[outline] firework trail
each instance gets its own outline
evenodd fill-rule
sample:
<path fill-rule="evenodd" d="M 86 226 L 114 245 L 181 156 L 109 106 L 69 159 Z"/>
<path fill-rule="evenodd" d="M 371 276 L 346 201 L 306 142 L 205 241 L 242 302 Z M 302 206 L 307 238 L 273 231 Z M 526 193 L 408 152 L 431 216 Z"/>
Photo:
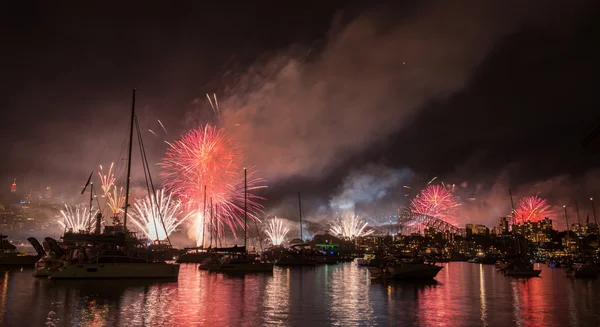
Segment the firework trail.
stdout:
<path fill-rule="evenodd" d="M 95 230 L 95 224 L 93 220 L 98 212 L 98 209 L 92 209 L 92 214 L 88 211 L 88 207 L 83 205 L 69 206 L 65 204 L 65 210 L 60 211 L 63 219 L 57 222 L 66 230 L 71 230 L 75 232 L 82 230 L 94 232 Z"/>
<path fill-rule="evenodd" d="M 100 172 L 98 172 L 100 178 L 101 184 L 101 188 L 106 199 L 107 204 L 111 210 L 113 217 L 117 217 L 122 210 L 125 204 L 125 196 L 123 188 L 117 188 L 114 183 L 116 179 L 115 179 L 113 171 L 114 163 L 111 163 L 108 172 L 104 174 L 102 165 L 100 165 Z"/>
<path fill-rule="evenodd" d="M 276 217 L 269 221 L 269 223 L 266 228 L 265 232 L 272 244 L 272 245 L 276 246 L 281 245 L 290 229 L 283 227 L 283 220 Z"/>
<path fill-rule="evenodd" d="M 181 202 L 172 199 L 172 194 L 165 195 L 164 189 L 156 190 L 156 196 L 147 196 L 143 199 L 137 201 L 134 205 L 134 209 L 131 213 L 132 220 L 138 228 L 148 239 L 155 240 L 164 240 L 181 224 L 189 218 L 190 214 L 184 215 Z"/>
<path fill-rule="evenodd" d="M 353 239 L 357 237 L 367 236 L 375 232 L 372 230 L 365 230 L 368 223 L 360 219 L 358 215 L 352 214 L 348 214 L 341 219 L 337 219 L 334 221 L 330 222 L 331 227 L 330 230 L 337 237 Z"/>
<path fill-rule="evenodd" d="M 534 195 L 536 196 L 532 196 L 521 198 L 515 210 L 513 217 L 513 224 L 522 224 L 526 222 L 537 222 L 543 220 L 547 217 L 552 216 L 550 205 L 547 204 L 547 200 L 543 198 L 539 197 L 539 195 Z"/>
<path fill-rule="evenodd" d="M 184 134 L 180 140 L 170 143 L 161 164 L 163 169 L 161 173 L 165 187 L 179 197 L 184 203 L 195 211 L 196 219 L 196 232 L 202 231 L 208 222 L 203 213 L 204 200 L 212 198 L 215 208 L 219 208 L 218 222 L 229 227 L 234 235 L 236 226 L 244 227 L 244 170 L 241 165 L 245 159 L 240 146 L 221 128 L 207 124 Z M 255 177 L 256 173 L 253 169 L 247 169 L 248 199 L 247 212 L 249 218 L 258 220 L 258 215 L 261 211 L 262 206 L 255 201 L 263 199 L 252 192 L 262 187 L 263 180 Z M 202 237 L 201 233 L 196 235 L 198 243 Z M 208 194 L 206 198 L 204 193 L 205 185 Z"/>
<path fill-rule="evenodd" d="M 445 221 L 454 225 L 456 224 L 457 207 L 460 206 L 459 198 L 452 193 L 451 189 L 438 185 L 429 185 L 418 194 L 410 203 L 410 211 L 415 214 L 419 214 L 431 216 Z"/>

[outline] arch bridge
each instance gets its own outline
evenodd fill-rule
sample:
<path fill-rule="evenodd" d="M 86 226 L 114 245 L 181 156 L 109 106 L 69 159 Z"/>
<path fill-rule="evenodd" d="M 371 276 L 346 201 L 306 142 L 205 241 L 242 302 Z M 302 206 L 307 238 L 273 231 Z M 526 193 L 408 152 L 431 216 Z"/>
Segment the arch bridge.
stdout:
<path fill-rule="evenodd" d="M 409 213 L 403 213 L 399 214 L 389 215 L 381 218 L 385 220 L 396 220 L 400 231 L 404 235 L 409 235 L 415 232 L 420 232 L 424 228 L 430 228 L 432 227 L 438 231 L 443 232 L 448 232 L 457 234 L 461 234 L 463 230 L 441 219 L 431 216 L 421 214 Z"/>

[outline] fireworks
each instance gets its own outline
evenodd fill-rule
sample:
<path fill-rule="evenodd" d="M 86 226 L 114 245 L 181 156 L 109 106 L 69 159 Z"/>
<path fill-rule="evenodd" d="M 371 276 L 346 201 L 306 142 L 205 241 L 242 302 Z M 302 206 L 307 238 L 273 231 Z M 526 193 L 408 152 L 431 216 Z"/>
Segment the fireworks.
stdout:
<path fill-rule="evenodd" d="M 276 218 L 271 219 L 269 223 L 266 228 L 265 232 L 268 236 L 271 243 L 275 246 L 281 245 L 290 229 L 283 227 L 283 220 Z"/>
<path fill-rule="evenodd" d="M 148 239 L 161 240 L 165 239 L 182 223 L 191 215 L 182 215 L 182 205 L 180 201 L 173 200 L 171 194 L 165 195 L 164 189 L 156 190 L 156 196 L 147 196 L 143 199 L 135 202 L 134 209 L 131 213 L 132 220 L 138 228 Z M 184 216 L 180 219 L 178 218 Z"/>
<path fill-rule="evenodd" d="M 536 195 L 532 196 L 521 198 L 515 210 L 513 217 L 513 224 L 521 224 L 527 222 L 537 222 L 551 215 L 550 205 L 547 204 L 547 200 Z"/>
<path fill-rule="evenodd" d="M 235 234 L 235 225 L 244 226 L 244 171 L 241 165 L 244 160 L 244 156 L 240 147 L 224 130 L 208 124 L 185 133 L 181 139 L 169 144 L 166 155 L 161 164 L 163 168 L 162 176 L 165 186 L 195 211 L 197 221 L 195 229 L 198 233 L 202 231 L 207 222 L 203 214 L 204 199 L 208 200 L 212 198 L 215 208 L 219 208 L 218 222 L 228 227 Z M 255 172 L 249 168 L 248 173 L 248 191 L 247 214 L 252 219 L 258 219 L 257 214 L 261 209 L 261 205 L 255 201 L 261 198 L 250 192 L 261 187 L 262 180 L 254 178 Z M 201 233 L 196 235 L 198 243 L 202 237 Z M 205 187 L 208 194 L 204 194 Z"/>
<path fill-rule="evenodd" d="M 330 222 L 331 226 L 330 231 L 338 237 L 353 239 L 357 237 L 366 236 L 371 234 L 375 231 L 371 230 L 365 230 L 368 223 L 362 220 L 356 215 L 350 215 L 345 216 L 341 219 Z"/>
<path fill-rule="evenodd" d="M 438 185 L 430 185 L 421 191 L 421 193 L 411 200 L 410 209 L 413 213 L 431 216 L 445 221 L 453 225 L 456 220 L 457 208 L 459 205 L 460 207 L 459 198 L 452 193 L 451 189 Z"/>
<path fill-rule="evenodd" d="M 92 209 L 92 215 L 86 206 L 80 205 L 73 207 L 65 204 L 65 210 L 60 211 L 64 220 L 57 221 L 64 229 L 76 232 L 83 230 L 88 231 L 95 232 L 95 224 L 93 219 L 99 211 Z"/>
<path fill-rule="evenodd" d="M 111 163 L 107 174 L 103 174 L 103 168 L 100 164 L 100 172 L 98 172 L 102 184 L 101 188 L 106 199 L 107 204 L 111 210 L 113 217 L 118 216 L 125 204 L 125 197 L 124 192 L 122 187 L 119 189 L 114 185 L 115 179 L 113 171 L 114 163 Z"/>

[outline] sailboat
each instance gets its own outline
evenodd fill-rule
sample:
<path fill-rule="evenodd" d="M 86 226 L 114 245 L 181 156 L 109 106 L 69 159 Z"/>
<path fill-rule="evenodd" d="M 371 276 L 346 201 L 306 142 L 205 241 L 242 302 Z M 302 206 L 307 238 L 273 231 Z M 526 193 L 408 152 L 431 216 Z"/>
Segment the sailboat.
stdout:
<path fill-rule="evenodd" d="M 511 204 L 513 216 L 513 235 L 515 238 L 515 243 L 517 250 L 517 254 L 510 260 L 504 270 L 505 275 L 515 277 L 535 277 L 540 276 L 541 270 L 534 269 L 534 267 L 531 261 L 527 255 L 527 244 L 525 239 L 523 245 L 524 249 L 521 248 L 521 241 L 520 243 L 521 236 L 514 229 L 514 215 L 515 211 L 514 204 L 512 197 L 512 193 L 509 188 L 509 193 Z"/>
<path fill-rule="evenodd" d="M 582 260 L 578 262 L 571 262 L 566 272 L 566 276 L 574 278 L 596 278 L 598 274 L 598 266 L 594 262 Z M 570 227 L 567 214 L 566 205 L 563 205 L 567 227 L 567 232 L 566 236 L 567 240 L 567 249 L 566 251 L 568 254 L 570 242 L 569 232 L 570 234 Z M 579 218 L 579 210 L 576 202 L 575 202 L 579 225 L 577 226 L 582 226 Z M 580 248 L 579 240 L 577 240 L 578 248 Z M 582 256 L 581 249 L 578 254 Z"/>
<path fill-rule="evenodd" d="M 305 245 L 303 240 L 302 211 L 300 193 L 298 192 L 299 215 L 300 231 L 300 239 L 302 243 L 291 247 L 286 255 L 279 259 L 276 263 L 279 266 L 315 266 L 317 263 L 314 258 L 314 256 L 310 256 L 306 255 Z"/>
<path fill-rule="evenodd" d="M 208 269 L 210 272 L 236 272 L 240 273 L 249 272 L 273 272 L 273 262 L 269 262 L 262 260 L 256 255 L 250 255 L 247 251 L 247 173 L 246 168 L 244 168 L 244 245 L 242 254 L 233 254 L 229 255 L 229 258 L 223 258 L 221 262 L 217 265 Z"/>
<path fill-rule="evenodd" d="M 59 267 L 48 272 L 50 279 L 140 279 L 144 278 L 157 279 L 161 278 L 177 280 L 179 271 L 179 265 L 162 261 L 151 261 L 137 256 L 135 250 L 131 245 L 131 234 L 127 229 L 128 207 L 131 171 L 133 135 L 134 122 L 137 122 L 135 114 L 135 101 L 136 89 L 133 89 L 128 152 L 124 216 L 122 225 L 112 226 L 106 226 L 104 231 L 101 235 L 98 228 L 96 234 L 81 234 L 81 237 L 88 238 L 78 244 L 93 244 L 91 245 L 79 245 L 72 249 Z M 138 125 L 138 137 L 142 154 L 145 173 L 149 174 L 148 166 Z M 72 241 L 77 241 L 73 234 Z M 101 215 L 96 218 L 101 220 Z M 96 222 L 99 228 L 100 223 Z"/>

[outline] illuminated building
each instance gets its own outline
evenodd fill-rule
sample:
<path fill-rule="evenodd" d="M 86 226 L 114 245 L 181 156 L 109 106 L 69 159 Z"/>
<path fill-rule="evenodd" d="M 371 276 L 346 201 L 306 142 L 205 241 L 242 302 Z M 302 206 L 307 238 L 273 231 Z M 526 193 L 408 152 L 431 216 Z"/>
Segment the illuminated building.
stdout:
<path fill-rule="evenodd" d="M 490 230 L 485 225 L 477 224 L 474 228 L 474 234 L 483 235 L 488 235 L 490 234 Z"/>
<path fill-rule="evenodd" d="M 11 193 L 16 193 L 17 188 L 16 179 L 15 177 L 14 180 L 14 181 L 12 185 L 11 186 Z"/>
<path fill-rule="evenodd" d="M 474 225 L 472 224 L 466 224 L 465 229 L 467 238 L 471 237 L 474 233 Z"/>
<path fill-rule="evenodd" d="M 498 234 L 508 233 L 509 231 L 509 225 L 508 221 L 506 217 L 501 217 L 498 224 Z"/>
<path fill-rule="evenodd" d="M 51 186 L 47 186 L 45 192 L 45 198 L 47 199 L 51 199 L 52 197 L 52 191 Z"/>

